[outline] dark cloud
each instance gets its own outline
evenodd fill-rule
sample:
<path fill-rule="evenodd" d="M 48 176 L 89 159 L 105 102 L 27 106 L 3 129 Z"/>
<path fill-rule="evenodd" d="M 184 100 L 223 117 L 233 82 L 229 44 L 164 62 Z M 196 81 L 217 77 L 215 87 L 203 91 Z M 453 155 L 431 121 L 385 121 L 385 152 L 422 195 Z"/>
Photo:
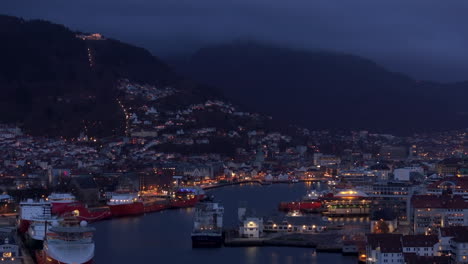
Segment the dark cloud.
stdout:
<path fill-rule="evenodd" d="M 2 0 L 0 12 L 27 18 L 41 18 L 67 25 L 73 29 L 92 32 L 97 32 L 145 47 L 157 55 L 164 56 L 177 52 L 187 52 L 206 44 L 244 38 L 264 40 L 309 49 L 326 49 L 351 53 L 371 58 L 393 70 L 409 73 L 415 78 L 451 81 L 468 79 L 468 15 L 468 1 L 464 0 L 441 1 L 437 0 L 292 0 L 82 0 Z"/>

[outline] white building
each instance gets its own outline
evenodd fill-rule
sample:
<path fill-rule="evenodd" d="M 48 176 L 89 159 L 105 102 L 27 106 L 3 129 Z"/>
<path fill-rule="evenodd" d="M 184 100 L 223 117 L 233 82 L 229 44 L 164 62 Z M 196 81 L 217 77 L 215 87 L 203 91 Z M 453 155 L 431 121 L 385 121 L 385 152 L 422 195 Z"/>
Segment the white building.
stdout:
<path fill-rule="evenodd" d="M 414 195 L 411 200 L 411 205 L 413 213 L 412 221 L 413 223 L 413 230 L 415 234 L 423 234 L 429 232 L 436 231 L 439 227 L 462 226 L 468 226 L 468 203 L 464 201 L 463 196 L 453 195 Z"/>
<path fill-rule="evenodd" d="M 439 240 L 437 235 L 408 235 L 402 237 L 402 241 L 403 253 L 414 253 L 419 256 L 434 256 L 438 255 L 439 245 Z"/>
<path fill-rule="evenodd" d="M 246 217 L 243 221 L 241 226 L 239 228 L 239 233 L 241 237 L 252 238 L 258 238 L 262 236 L 263 234 L 263 219 L 258 217 Z"/>
<path fill-rule="evenodd" d="M 412 172 L 417 172 L 423 174 L 424 172 L 423 168 L 419 167 L 404 167 L 406 168 L 401 168 L 395 169 L 393 173 L 394 175 L 394 179 L 400 181 L 410 181 L 410 176 Z"/>

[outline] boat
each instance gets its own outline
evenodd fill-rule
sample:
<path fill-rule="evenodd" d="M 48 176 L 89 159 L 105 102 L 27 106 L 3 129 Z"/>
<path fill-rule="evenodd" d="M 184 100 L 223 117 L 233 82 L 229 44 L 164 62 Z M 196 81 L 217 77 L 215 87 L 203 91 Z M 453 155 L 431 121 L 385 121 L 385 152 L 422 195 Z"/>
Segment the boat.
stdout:
<path fill-rule="evenodd" d="M 52 207 L 52 213 L 55 214 L 60 214 L 64 213 L 67 207 L 67 205 L 74 203 L 77 201 L 75 196 L 69 193 L 51 193 L 47 198 L 47 200 L 51 203 Z"/>
<path fill-rule="evenodd" d="M 182 187 L 177 189 L 176 189 L 172 198 L 170 201 L 170 207 L 173 208 L 180 208 L 193 207 L 200 201 L 206 198 L 206 194 L 202 188 L 198 187 Z"/>
<path fill-rule="evenodd" d="M 313 212 L 318 211 L 321 207 L 322 209 L 322 203 L 320 199 L 321 195 L 314 191 L 313 191 L 304 196 L 301 201 L 297 202 L 281 202 L 279 206 L 279 210 L 284 211 L 294 211 L 309 212 Z"/>
<path fill-rule="evenodd" d="M 81 202 L 77 201 L 73 203 L 69 203 L 65 205 L 61 208 L 60 213 L 56 213 L 60 216 L 65 216 L 71 214 L 75 216 L 80 220 L 84 220 L 88 222 L 93 222 L 103 220 L 111 217 L 112 215 L 109 207 L 93 208 L 89 208 Z"/>
<path fill-rule="evenodd" d="M 144 213 L 157 212 L 161 211 L 170 207 L 170 204 L 168 199 L 167 198 L 155 197 L 142 197 L 144 209 Z"/>
<path fill-rule="evenodd" d="M 45 239 L 47 231 L 51 226 L 52 228 L 52 222 L 56 221 L 60 221 L 55 217 L 36 217 L 34 218 L 33 218 L 27 232 L 28 235 L 31 239 L 36 240 L 42 241 Z"/>
<path fill-rule="evenodd" d="M 46 237 L 47 230 L 49 230 L 52 226 L 52 222 L 57 221 L 59 220 L 55 217 L 35 217 L 31 222 L 27 231 L 27 237 L 26 235 L 28 246 L 28 247 L 33 248 L 42 248 L 42 244 L 44 240 Z"/>
<path fill-rule="evenodd" d="M 29 199 L 23 202 L 20 202 L 18 221 L 17 225 L 19 233 L 23 233 L 27 232 L 31 223 L 34 218 L 41 217 L 46 218 L 51 217 L 51 203 L 42 199 L 35 201 L 33 199 Z"/>
<path fill-rule="evenodd" d="M 114 217 L 137 215 L 143 214 L 145 211 L 143 202 L 140 198 L 137 193 L 114 193 L 112 197 L 107 204 L 110 210 L 111 215 Z"/>
<path fill-rule="evenodd" d="M 51 227 L 47 233 L 44 243 L 43 250 L 36 252 L 36 259 L 39 264 L 90 264 L 93 262 L 95 247 L 93 239 L 94 228 L 88 226 L 86 221 L 80 221 L 76 218 L 74 219 L 66 219 L 60 224 L 57 222 L 53 222 Z"/>
<path fill-rule="evenodd" d="M 218 203 L 211 201 L 206 201 L 199 203 L 196 207 L 194 219 L 194 224 L 191 236 L 192 240 L 192 247 L 196 248 L 199 247 L 218 247 L 222 246 L 223 242 L 223 233 L 222 235 L 223 221 L 224 207 Z"/>
<path fill-rule="evenodd" d="M 294 211 L 289 211 L 286 216 L 291 217 L 300 217 L 304 215 L 300 212 L 302 211 L 296 210 L 292 210 Z"/>

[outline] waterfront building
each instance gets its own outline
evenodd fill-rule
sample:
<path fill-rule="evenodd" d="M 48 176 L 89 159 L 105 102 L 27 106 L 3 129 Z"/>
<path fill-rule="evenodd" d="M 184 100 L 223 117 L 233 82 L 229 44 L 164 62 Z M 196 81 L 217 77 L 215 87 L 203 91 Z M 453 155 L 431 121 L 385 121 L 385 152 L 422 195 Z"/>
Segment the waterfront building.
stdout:
<path fill-rule="evenodd" d="M 448 257 L 441 257 L 438 251 L 439 245 L 439 238 L 435 235 L 412 235 L 390 234 L 368 234 L 366 237 L 366 263 L 369 264 L 405 263 L 448 263 Z"/>
<path fill-rule="evenodd" d="M 267 221 L 264 225 L 264 232 L 279 232 L 300 233 L 312 233 L 323 232 L 326 228 L 326 222 L 319 220 L 315 221 L 315 223 L 311 223 L 310 221 L 306 221 L 306 219 L 297 218 L 295 219 L 291 219 L 280 221 L 282 220 L 275 220 L 271 219 Z"/>
<path fill-rule="evenodd" d="M 262 236 L 263 234 L 263 219 L 258 217 L 246 217 L 242 222 L 241 226 L 239 228 L 239 234 L 241 237 L 252 238 L 258 238 Z"/>
<path fill-rule="evenodd" d="M 397 182 L 388 182 L 386 183 L 378 183 L 371 185 L 358 186 L 357 189 L 366 193 L 371 200 L 371 213 L 385 209 L 390 210 L 397 216 L 399 224 L 409 224 L 409 219 L 411 218 L 410 211 L 410 203 L 412 195 L 420 191 L 418 186 L 411 185 L 407 183 Z"/>
<path fill-rule="evenodd" d="M 366 257 L 367 255 L 366 264 L 372 264 L 403 263 L 404 259 L 402 251 L 401 239 L 402 235 L 400 234 L 368 234 L 366 237 Z"/>

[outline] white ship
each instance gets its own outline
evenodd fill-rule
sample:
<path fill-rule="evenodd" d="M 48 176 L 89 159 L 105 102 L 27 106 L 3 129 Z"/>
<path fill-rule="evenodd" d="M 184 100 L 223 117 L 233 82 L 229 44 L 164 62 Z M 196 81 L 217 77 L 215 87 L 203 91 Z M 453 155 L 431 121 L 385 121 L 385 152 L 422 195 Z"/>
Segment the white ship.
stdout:
<path fill-rule="evenodd" d="M 93 236 L 94 228 L 88 226 L 86 221 L 82 221 L 78 224 L 77 220 L 72 223 L 69 221 L 63 221 L 61 225 L 57 222 L 53 222 L 52 227 L 48 231 L 42 252 L 37 254 L 38 264 L 90 264 L 93 262 L 95 247 Z"/>
<path fill-rule="evenodd" d="M 18 228 L 19 232 L 24 233 L 27 231 L 31 223 L 34 219 L 38 217 L 43 218 L 51 218 L 51 203 L 47 201 L 41 200 L 37 201 L 33 201 L 31 198 L 26 201 L 20 203 L 20 206 L 18 220 Z"/>
<path fill-rule="evenodd" d="M 72 194 L 68 193 L 52 193 L 48 196 L 47 200 L 53 204 L 68 203 L 72 203 L 76 201 L 76 197 Z"/>
<path fill-rule="evenodd" d="M 192 247 L 220 247 L 223 243 L 223 235 L 222 231 L 223 225 L 223 221 L 224 207 L 214 202 L 210 201 L 206 201 L 198 204 L 196 207 L 194 219 L 194 225 L 192 233 Z"/>
<path fill-rule="evenodd" d="M 31 220 L 31 223 L 28 229 L 28 235 L 31 239 L 35 240 L 42 241 L 45 239 L 47 231 L 52 227 L 52 223 L 58 221 L 60 221 L 55 217 L 36 217 Z"/>

